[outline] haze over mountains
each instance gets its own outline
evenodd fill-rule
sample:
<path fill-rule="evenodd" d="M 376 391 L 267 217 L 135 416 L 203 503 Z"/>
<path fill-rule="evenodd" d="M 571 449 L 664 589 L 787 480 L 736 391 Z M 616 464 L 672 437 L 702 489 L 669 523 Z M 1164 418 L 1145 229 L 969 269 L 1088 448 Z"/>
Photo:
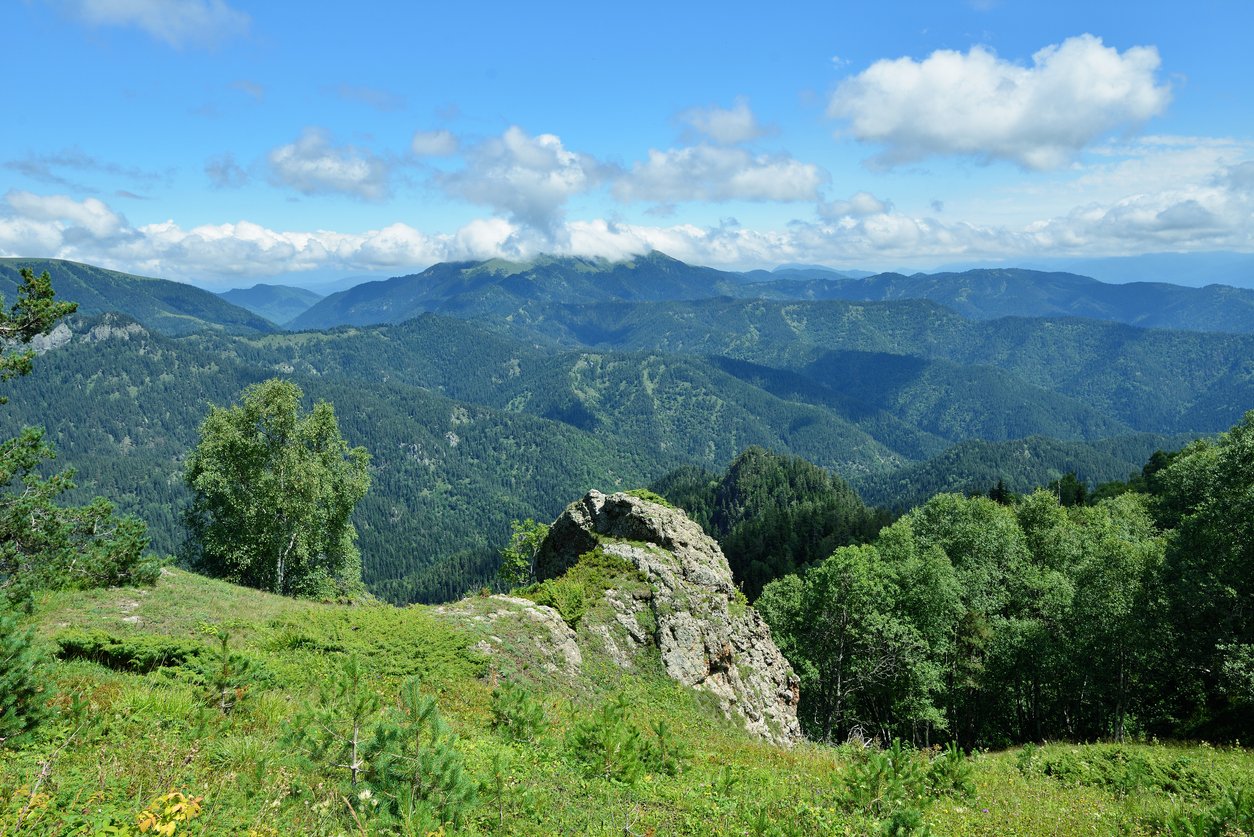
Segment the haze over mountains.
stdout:
<path fill-rule="evenodd" d="M 750 445 L 798 455 L 852 482 L 870 503 L 902 508 L 940 490 L 987 490 L 1001 478 L 1012 490 L 1027 490 L 1074 470 L 1087 483 L 1126 478 L 1154 452 L 1233 425 L 1254 402 L 1254 292 L 1220 287 L 1193 289 L 1161 284 L 1109 285 L 1076 275 L 1011 269 L 853 278 L 808 266 L 745 274 L 695 267 L 655 252 L 623 262 L 561 258 L 440 264 L 416 275 L 366 283 L 319 300 L 270 285 L 218 296 L 192 287 L 59 261 L 5 261 L 0 279 L 12 283 L 18 263 L 52 271 L 59 296 L 82 302 L 80 314 L 52 344 L 35 379 L 17 382 L 0 433 L 22 424 L 45 424 L 61 451 L 60 464 L 78 467 L 83 494 L 105 493 L 150 521 L 158 549 L 177 549 L 182 462 L 209 403 L 227 404 L 248 384 L 279 374 L 299 382 L 309 398 L 332 401 L 347 439 L 373 453 L 374 487 L 357 512 L 367 582 L 376 593 L 396 601 L 448 599 L 487 577 L 512 518 L 549 518 L 583 490 L 645 486 L 681 465 L 720 470 Z M 226 300 L 237 299 L 279 318 L 313 300 L 284 330 Z"/>

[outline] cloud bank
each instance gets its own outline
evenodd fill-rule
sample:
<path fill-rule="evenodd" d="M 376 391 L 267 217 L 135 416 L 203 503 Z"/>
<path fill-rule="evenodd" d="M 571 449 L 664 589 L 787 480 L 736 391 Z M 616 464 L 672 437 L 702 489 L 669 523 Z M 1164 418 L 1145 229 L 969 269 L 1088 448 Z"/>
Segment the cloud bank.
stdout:
<path fill-rule="evenodd" d="M 888 201 L 862 191 L 846 199 L 817 203 L 811 220 L 796 220 L 780 229 L 750 229 L 729 220 L 716 226 L 634 224 L 602 218 L 565 220 L 559 211 L 565 196 L 584 187 L 584 163 L 552 137 L 530 137 L 518 131 L 512 151 L 502 140 L 474 172 L 500 169 L 516 173 L 514 180 L 478 194 L 489 207 L 519 208 L 518 216 L 476 219 L 451 232 L 431 233 L 400 222 L 362 232 L 274 230 L 249 221 L 184 227 L 173 220 L 135 226 L 100 199 L 12 190 L 0 202 L 0 255 L 68 258 L 134 272 L 209 283 L 319 269 L 352 272 L 416 268 L 442 260 L 529 257 L 541 252 L 617 258 L 655 248 L 690 262 L 736 268 L 797 262 L 876 266 L 1072 255 L 1122 255 L 1173 250 L 1254 250 L 1254 159 L 1217 157 L 1208 175 L 1152 191 L 1131 192 L 1112 200 L 1094 200 L 1045 218 L 1019 225 L 980 224 L 898 212 Z M 449 188 L 489 189 L 488 181 L 462 181 Z M 545 230 L 535 227 L 537 218 L 550 224 Z"/>

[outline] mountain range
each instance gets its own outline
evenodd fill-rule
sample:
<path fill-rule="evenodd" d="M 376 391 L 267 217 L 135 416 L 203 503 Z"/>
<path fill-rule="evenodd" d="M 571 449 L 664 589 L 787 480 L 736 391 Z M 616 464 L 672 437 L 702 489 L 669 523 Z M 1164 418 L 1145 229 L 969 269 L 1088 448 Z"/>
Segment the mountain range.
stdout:
<path fill-rule="evenodd" d="M 873 504 L 902 509 L 940 490 L 984 491 L 1002 479 L 1011 490 L 1026 491 L 1072 471 L 1089 484 L 1128 477 L 1156 450 L 1228 428 L 1254 403 L 1254 334 L 1152 329 L 1092 318 L 1027 316 L 1014 306 L 1060 307 L 1070 287 L 1129 315 L 1135 306 L 1092 279 L 1027 271 L 974 271 L 942 278 L 879 275 L 855 280 L 800 266 L 764 276 L 693 267 L 655 253 L 623 262 L 548 257 L 524 266 L 501 261 L 437 265 L 419 275 L 366 284 L 320 300 L 295 318 L 291 333 L 206 291 L 69 263 L 21 261 L 52 272 L 59 296 L 83 302 L 39 363 L 37 376 L 11 384 L 12 402 L 0 414 L 0 437 L 25 424 L 45 424 L 60 450 L 59 463 L 77 468 L 81 495 L 104 494 L 148 520 L 158 549 L 178 550 L 182 462 L 209 404 L 228 404 L 247 385 L 278 374 L 298 382 L 309 398 L 333 402 L 346 438 L 372 451 L 374 487 L 357 512 L 367 582 L 376 593 L 397 602 L 454 598 L 489 575 L 512 518 L 552 518 L 565 500 L 588 489 L 645 486 L 679 467 L 719 470 L 750 446 L 796 455 L 846 479 Z M 1173 316 L 1200 324 L 1207 289 L 1141 288 L 1180 301 Z M 805 299 L 799 289 L 818 283 L 895 297 L 887 300 Z M 895 298 L 947 288 L 949 283 L 969 288 L 954 309 L 931 299 Z M 285 296 L 264 286 L 245 296 L 256 306 Z"/>
<path fill-rule="evenodd" d="M 365 283 L 327 297 L 291 321 L 292 329 L 312 329 L 403 321 L 424 312 L 441 312 L 464 316 L 526 316 L 553 304 L 683 301 L 718 297 L 806 301 L 832 300 L 871 301 L 925 299 L 937 302 L 970 319 L 993 319 L 1006 316 L 1040 317 L 1051 316 L 1080 317 L 1152 328 L 1254 333 L 1254 290 L 1215 285 L 1193 288 L 1163 283 L 1108 284 L 1076 274 L 1015 269 L 986 269 L 952 273 L 903 275 L 894 273 L 852 276 L 816 268 L 792 268 L 769 272 L 737 273 L 690 266 L 655 251 L 647 255 L 616 263 L 595 259 L 546 257 L 522 264 L 500 260 L 438 264 L 418 274 Z"/>

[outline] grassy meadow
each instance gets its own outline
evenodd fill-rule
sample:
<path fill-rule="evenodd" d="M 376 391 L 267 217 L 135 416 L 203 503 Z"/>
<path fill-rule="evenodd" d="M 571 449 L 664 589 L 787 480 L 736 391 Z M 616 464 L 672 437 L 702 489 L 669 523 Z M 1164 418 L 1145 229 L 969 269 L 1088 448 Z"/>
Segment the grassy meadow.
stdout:
<path fill-rule="evenodd" d="M 447 609 L 323 604 L 277 597 L 168 569 L 154 588 L 46 593 L 35 611 L 38 644 L 59 658 L 48 668 L 59 712 L 37 735 L 0 761 L 0 835 L 190 835 L 527 834 L 655 835 L 946 834 L 997 835 L 1147 834 L 1246 834 L 1254 817 L 1254 757 L 1245 748 L 1168 744 L 1049 744 L 989 753 L 918 752 L 804 743 L 785 751 L 750 739 L 705 700 L 655 672 L 629 675 L 586 651 L 578 678 L 559 677 L 527 657 L 525 636 L 497 638 L 520 646 L 510 665 L 482 653 L 482 612 L 489 600 Z M 359 661 L 367 688 L 385 713 L 415 676 L 447 725 L 443 739 L 468 792 L 456 816 L 445 822 L 390 817 L 384 800 L 331 761 L 302 755 L 291 731 L 351 658 Z M 233 679 L 226 713 L 213 674 L 221 659 L 219 633 L 229 633 L 228 659 L 246 674 Z M 507 680 L 530 718 L 522 735 L 502 722 L 501 693 Z"/>

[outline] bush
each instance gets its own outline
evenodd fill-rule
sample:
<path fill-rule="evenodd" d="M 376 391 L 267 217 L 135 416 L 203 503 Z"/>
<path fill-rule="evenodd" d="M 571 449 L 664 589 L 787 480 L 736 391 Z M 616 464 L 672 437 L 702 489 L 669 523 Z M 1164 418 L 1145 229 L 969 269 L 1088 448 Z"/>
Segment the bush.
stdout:
<path fill-rule="evenodd" d="M 146 635 L 136 635 L 122 638 L 98 630 L 69 632 L 59 635 L 56 640 L 58 646 L 57 657 L 62 660 L 87 660 L 115 670 L 125 672 L 148 673 L 163 667 L 182 666 L 207 650 L 203 643 Z"/>
<path fill-rule="evenodd" d="M 1207 810 L 1190 812 L 1178 811 L 1171 815 L 1163 825 L 1164 832 L 1171 835 L 1183 835 L 1187 837 L 1225 837 L 1238 834 L 1254 834 L 1254 794 L 1246 787 L 1227 788 L 1221 799 Z"/>
<path fill-rule="evenodd" d="M 574 628 L 590 607 L 602 598 L 605 591 L 614 587 L 625 575 L 642 582 L 645 578 L 630 561 L 606 553 L 599 547 L 580 556 L 577 562 L 560 577 L 550 579 L 519 591 L 518 594 L 539 604 L 552 607 L 559 612 L 570 627 Z"/>
<path fill-rule="evenodd" d="M 33 648 L 33 629 L 23 629 L 14 615 L 0 611 L 0 747 L 13 747 L 28 737 L 49 714 L 48 701 L 51 694 L 44 671 L 45 659 Z"/>
<path fill-rule="evenodd" d="M 649 725 L 654 737 L 646 741 L 645 753 L 644 757 L 647 769 L 653 772 L 674 776 L 682 772 L 691 756 L 691 751 L 666 723 L 664 719 L 660 719 Z"/>
<path fill-rule="evenodd" d="M 502 681 L 492 694 L 492 726 L 512 740 L 524 742 L 537 740 L 548 729 L 543 706 L 527 690 L 509 681 Z"/>
<path fill-rule="evenodd" d="M 626 491 L 624 493 L 642 500 L 660 505 L 669 508 L 675 508 L 673 504 L 661 495 L 647 488 L 641 488 Z"/>
<path fill-rule="evenodd" d="M 1035 758 L 1038 772 L 1066 785 L 1098 787 L 1122 797 L 1145 792 L 1165 793 L 1179 798 L 1207 802 L 1219 799 L 1225 791 L 1221 782 L 1187 757 L 1179 756 L 1168 761 L 1160 756 L 1115 745 L 1065 749 Z"/>
<path fill-rule="evenodd" d="M 548 580 L 541 584 L 531 597 L 538 604 L 551 607 L 557 611 L 571 628 L 575 627 L 588 609 L 588 603 L 584 587 L 578 580 L 563 577 Z"/>
<path fill-rule="evenodd" d="M 929 794 L 934 797 L 947 796 L 966 798 L 973 796 L 975 792 L 972 765 L 964 752 L 956 744 L 952 743 L 933 758 L 927 772 L 926 784 Z"/>
<path fill-rule="evenodd" d="M 848 806 L 879 818 L 888 816 L 900 808 L 916 806 L 926 798 L 926 774 L 919 764 L 914 751 L 905 749 L 898 739 L 886 750 L 869 752 L 866 758 L 853 763 L 844 778 L 844 798 Z"/>
<path fill-rule="evenodd" d="M 567 745 L 573 756 L 584 765 L 586 776 L 634 784 L 646 770 L 646 745 L 639 729 L 627 719 L 628 701 L 622 693 L 603 705 L 591 716 L 577 721 L 568 734 Z"/>

